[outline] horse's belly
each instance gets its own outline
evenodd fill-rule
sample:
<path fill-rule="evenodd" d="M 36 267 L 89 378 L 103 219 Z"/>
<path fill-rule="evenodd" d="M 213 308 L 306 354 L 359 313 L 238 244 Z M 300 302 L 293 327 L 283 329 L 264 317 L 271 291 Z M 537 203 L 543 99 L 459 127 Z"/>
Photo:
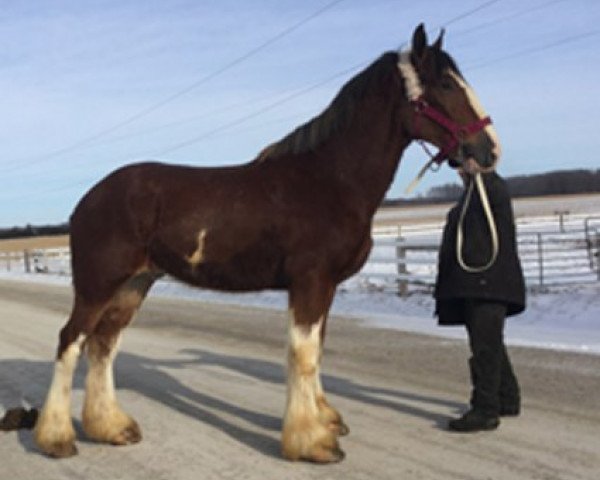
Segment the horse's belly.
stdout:
<path fill-rule="evenodd" d="M 287 288 L 288 283 L 283 272 L 283 256 L 280 249 L 274 245 L 261 242 L 254 242 L 237 249 L 228 248 L 223 250 L 211 248 L 199 248 L 190 254 L 183 254 L 165 245 L 153 245 L 151 259 L 158 267 L 174 277 L 187 283 L 203 288 L 227 291 L 252 291 L 266 289 L 280 289 Z"/>
<path fill-rule="evenodd" d="M 260 262 L 255 259 L 247 258 L 238 258 L 226 263 L 214 262 L 216 263 L 207 262 L 192 267 L 188 279 L 184 278 L 187 282 L 199 287 L 227 291 L 253 291 L 267 289 L 280 289 L 287 288 L 287 283 L 281 274 L 278 265 L 272 262 Z"/>

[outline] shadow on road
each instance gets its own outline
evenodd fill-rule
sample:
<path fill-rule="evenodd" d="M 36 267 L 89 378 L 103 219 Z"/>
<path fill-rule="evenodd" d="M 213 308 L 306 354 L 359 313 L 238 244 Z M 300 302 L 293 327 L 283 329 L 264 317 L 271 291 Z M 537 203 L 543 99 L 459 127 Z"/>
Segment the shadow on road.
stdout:
<path fill-rule="evenodd" d="M 201 349 L 189 349 L 179 352 L 189 358 L 183 359 L 154 359 L 121 351 L 117 359 L 115 375 L 119 389 L 129 389 L 219 430 L 232 438 L 265 455 L 280 459 L 279 432 L 281 428 L 281 417 L 245 409 L 243 397 L 234 404 L 191 388 L 170 373 L 165 372 L 166 369 L 188 369 L 200 366 L 217 366 L 260 381 L 275 384 L 285 384 L 285 372 L 281 364 L 260 359 L 229 355 Z M 461 408 L 462 404 L 438 398 L 380 386 L 365 385 L 339 376 L 323 375 L 323 382 L 326 392 L 361 403 L 387 409 L 407 415 L 419 417 L 432 422 L 435 428 L 444 428 L 447 416 L 414 405 L 414 403 L 446 407 L 453 410 Z M 6 409 L 19 406 L 24 399 L 34 407 L 42 406 L 53 368 L 53 363 L 12 359 L 0 360 L 0 406 Z M 17 437 L 26 451 L 35 451 L 30 431 L 20 431 Z M 81 361 L 74 378 L 74 389 L 83 389 L 85 369 Z M 251 425 L 251 429 L 241 427 L 226 418 L 236 417 Z M 80 423 L 76 421 L 75 426 L 80 440 L 84 438 Z M 282 395 L 281 403 L 282 408 L 285 400 Z M 138 418 L 142 426 L 145 419 Z"/>

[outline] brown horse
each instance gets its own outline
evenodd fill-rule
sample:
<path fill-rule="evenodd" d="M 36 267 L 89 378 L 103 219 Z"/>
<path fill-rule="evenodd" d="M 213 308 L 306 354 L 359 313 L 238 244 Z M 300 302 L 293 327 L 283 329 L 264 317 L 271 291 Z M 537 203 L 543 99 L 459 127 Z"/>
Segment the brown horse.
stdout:
<path fill-rule="evenodd" d="M 120 409 L 115 396 L 112 367 L 122 329 L 128 325 L 154 281 L 164 273 L 201 288 L 237 291 L 284 289 L 289 292 L 289 340 L 287 401 L 282 434 L 282 453 L 287 459 L 333 462 L 344 458 L 336 438 L 349 432 L 339 413 L 327 401 L 321 384 L 319 369 L 326 319 L 337 285 L 360 269 L 371 250 L 371 221 L 395 174 L 401 154 L 413 139 L 423 139 L 446 150 L 443 157 L 474 160 L 483 167 L 491 167 L 497 158 L 498 144 L 490 124 L 450 56 L 441 49 L 442 35 L 429 46 L 422 25 L 414 31 L 411 51 L 386 53 L 349 81 L 323 113 L 264 150 L 256 160 L 244 165 L 221 168 L 198 168 L 152 163 L 130 165 L 113 172 L 88 191 L 76 207 L 70 223 L 74 301 L 71 317 L 61 331 L 53 380 L 35 431 L 36 444 L 49 456 L 64 457 L 76 454 L 70 408 L 73 369 L 83 348 L 89 359 L 83 411 L 83 429 L 91 439 L 118 445 L 140 442 L 141 434 L 136 421 Z"/>

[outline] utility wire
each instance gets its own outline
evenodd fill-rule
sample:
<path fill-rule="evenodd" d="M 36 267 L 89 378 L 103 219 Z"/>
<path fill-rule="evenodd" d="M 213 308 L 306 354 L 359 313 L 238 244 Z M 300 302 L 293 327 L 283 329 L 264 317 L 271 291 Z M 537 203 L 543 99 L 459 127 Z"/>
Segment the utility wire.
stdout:
<path fill-rule="evenodd" d="M 249 58 L 265 48 L 291 33 L 344 0 L 334 0 L 276 35 L 215 71 L 203 77 L 187 87 L 152 105 L 125 120 L 71 145 L 27 162 L 27 166 L 41 163 L 50 159 L 95 143 L 98 140 L 115 131 L 120 129 L 157 110 L 163 106 L 188 93 L 202 84 L 223 73 L 239 63 Z M 496 3 L 501 0 L 488 0 L 474 8 L 468 10 L 459 15 L 448 20 L 442 25 L 449 25 L 464 19 Z M 256 114 L 250 114 L 242 120 L 235 120 L 227 124 L 227 128 L 236 125 L 278 106 L 279 104 L 260 109 Z M 13 165 L 4 168 L 4 173 L 11 173 L 24 167 L 22 160 Z M 197 137 L 195 141 L 190 140 L 182 143 L 192 144 L 212 135 L 212 131 Z M 175 146 L 167 148 L 163 153 L 169 153 L 184 147 Z M 344 70 L 335 76 L 341 76 L 354 68 Z M 296 97 L 295 93 L 288 99 L 283 99 L 281 104 Z M 306 93 L 321 85 L 321 84 L 308 88 Z M 215 131 L 220 131 L 222 127 L 218 127 Z M 323 84 L 332 80 L 326 79 Z"/>
<path fill-rule="evenodd" d="M 442 24 L 438 27 L 436 29 L 442 28 L 457 22 L 466 18 L 482 10 L 483 10 L 500 1 L 501 0 L 491 0 L 484 2 L 476 7 L 454 17 Z"/>
<path fill-rule="evenodd" d="M 175 126 L 192 122 L 201 118 L 204 118 L 210 115 L 235 108 L 243 107 L 261 100 L 266 100 L 262 97 L 248 102 L 247 101 L 241 102 L 216 109 L 210 112 L 206 112 L 184 119 L 157 126 L 129 134 L 122 135 L 117 137 L 111 138 L 100 144 L 119 142 L 120 141 L 169 128 Z M 459 31 L 452 34 L 453 39 L 485 28 L 489 28 L 495 25 L 548 7 L 554 4 L 563 2 L 567 0 L 551 0 L 536 6 L 520 10 L 512 14 L 501 17 L 491 21 L 480 24 L 468 29 Z M 459 16 L 449 20 L 443 25 L 445 26 L 467 17 L 495 3 L 500 0 L 494 0 L 481 5 L 464 13 Z"/>
<path fill-rule="evenodd" d="M 161 156 L 194 144 L 211 136 L 234 127 L 275 108 L 291 100 L 301 96 L 341 76 L 351 73 L 369 62 L 362 62 L 361 64 L 348 68 L 312 85 L 257 110 L 219 126 L 202 134 L 164 149 L 157 155 Z M 275 37 L 252 50 L 240 58 L 244 60 L 261 49 L 281 38 L 335 5 L 344 0 L 338 0 L 332 2 Z M 567 41 L 574 41 L 600 32 L 600 30 L 582 35 L 575 36 L 543 46 L 519 52 L 515 55 L 509 55 L 505 57 L 471 67 L 469 69 L 479 68 L 499 61 L 503 61 L 516 56 L 520 56 L 551 48 Z M 500 1 L 501 0 L 488 0 L 480 5 L 454 17 L 441 25 L 446 26 L 464 19 Z M 80 181 L 49 189 L 53 192 L 65 190 L 82 185 L 88 181 Z M 223 71 L 233 66 L 234 62 L 230 62 L 227 68 L 223 67 Z M 88 138 L 89 142 L 97 139 L 98 135 Z M 68 147 L 69 151 L 82 145 Z M 63 149 L 60 153 L 64 153 L 67 149 Z M 56 153 L 51 156 L 59 155 Z M 111 132 L 117 129 L 113 128 Z M 108 129 L 104 132 L 108 133 Z"/>
<path fill-rule="evenodd" d="M 188 93 L 250 58 L 266 48 L 292 33 L 304 25 L 345 0 L 333 0 L 309 15 L 236 58 L 214 71 L 206 75 L 184 88 L 113 125 L 75 143 L 28 162 L 28 166 L 42 162 L 54 157 L 76 150 L 110 134 L 147 116 L 159 109 Z M 15 168 L 8 168 L 8 173 L 16 170 L 20 165 Z"/>
<path fill-rule="evenodd" d="M 352 67 L 336 73 L 331 76 L 312 85 L 298 91 L 268 105 L 229 122 L 219 126 L 200 135 L 180 143 L 171 146 L 155 155 L 162 156 L 188 146 L 196 143 L 222 131 L 226 130 L 243 123 L 275 108 L 296 98 L 306 94 L 340 77 L 355 71 L 365 65 L 368 62 L 363 62 Z"/>
<path fill-rule="evenodd" d="M 509 60 L 537 53 L 555 48 L 562 45 L 571 43 L 600 34 L 600 29 L 595 30 L 571 36 L 535 47 L 525 49 L 503 56 L 492 59 L 491 60 L 467 66 L 464 70 L 474 70 L 486 67 Z"/>
<path fill-rule="evenodd" d="M 467 29 L 456 32 L 453 32 L 453 37 L 456 37 L 472 33 L 473 32 L 489 28 L 503 22 L 540 10 L 544 9 L 558 3 L 564 2 L 566 0 L 551 0 L 544 3 L 526 8 L 487 22 L 485 22 Z"/>
<path fill-rule="evenodd" d="M 173 152 L 194 144 L 216 133 L 245 122 L 297 97 L 315 89 L 329 82 L 334 79 L 353 71 L 354 71 L 369 62 L 365 61 L 358 65 L 337 73 L 333 76 L 292 95 L 249 114 L 234 120 L 198 136 L 167 148 L 157 155 L 160 156 Z M 446 26 L 464 19 L 502 0 L 488 0 L 474 8 L 468 10 L 450 19 L 441 25 Z"/>

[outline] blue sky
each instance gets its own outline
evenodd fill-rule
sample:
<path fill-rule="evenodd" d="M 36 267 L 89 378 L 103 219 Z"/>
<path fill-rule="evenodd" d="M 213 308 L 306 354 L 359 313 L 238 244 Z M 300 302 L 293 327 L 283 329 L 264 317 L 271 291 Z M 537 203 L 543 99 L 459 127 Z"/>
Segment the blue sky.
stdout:
<path fill-rule="evenodd" d="M 593 0 L 419 0 L 342 0 L 212 79 L 203 79 L 329 5 L 332 0 L 96 1 L 0 1 L 0 173 L 0 226 L 65 222 L 78 198 L 94 183 L 119 165 L 147 159 L 204 166 L 235 164 L 251 160 L 265 146 L 320 112 L 354 73 L 338 74 L 374 59 L 408 41 L 415 26 L 423 20 L 433 38 L 441 25 L 447 25 L 445 49 L 453 55 L 495 123 L 505 153 L 499 171 L 505 175 L 527 174 L 565 168 L 600 168 L 598 157 L 600 150 L 600 2 Z M 406 151 L 388 197 L 399 197 L 426 159 L 421 150 L 413 147 Z M 422 194 L 433 185 L 455 180 L 455 174 L 447 168 L 428 174 L 415 193 Z M 266 107 L 315 85 L 319 85 L 273 108 Z M 184 91 L 187 91 L 149 112 L 147 110 Z"/>

